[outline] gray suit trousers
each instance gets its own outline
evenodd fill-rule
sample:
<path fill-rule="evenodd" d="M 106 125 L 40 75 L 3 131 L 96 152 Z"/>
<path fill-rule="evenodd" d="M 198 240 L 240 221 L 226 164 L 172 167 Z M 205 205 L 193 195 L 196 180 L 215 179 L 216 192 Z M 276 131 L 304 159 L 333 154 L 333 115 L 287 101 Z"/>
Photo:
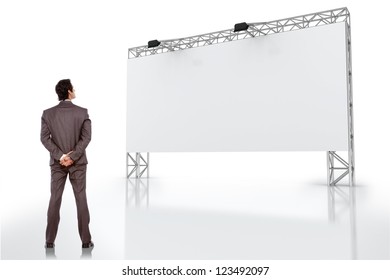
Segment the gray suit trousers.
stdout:
<path fill-rule="evenodd" d="M 51 167 L 51 195 L 48 210 L 47 217 L 46 240 L 47 243 L 54 243 L 57 234 L 60 217 L 60 209 L 62 200 L 62 196 L 68 174 L 72 186 L 77 208 L 78 226 L 79 234 L 83 244 L 91 241 L 91 235 L 89 229 L 90 218 L 87 201 L 86 192 L 86 174 L 87 164 L 79 165 L 76 164 L 68 167 L 65 167 L 58 163 L 54 163 Z"/>

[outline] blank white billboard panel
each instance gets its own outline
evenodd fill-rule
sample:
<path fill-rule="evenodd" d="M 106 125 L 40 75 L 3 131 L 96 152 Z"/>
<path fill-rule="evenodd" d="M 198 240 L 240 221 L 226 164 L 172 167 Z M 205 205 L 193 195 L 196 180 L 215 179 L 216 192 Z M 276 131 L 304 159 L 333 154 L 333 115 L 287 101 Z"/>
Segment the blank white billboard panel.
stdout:
<path fill-rule="evenodd" d="M 127 152 L 185 152 L 254 151 L 347 151 L 348 147 L 346 48 L 345 22 L 333 24 L 218 44 L 137 58 L 128 60 L 127 133 Z"/>

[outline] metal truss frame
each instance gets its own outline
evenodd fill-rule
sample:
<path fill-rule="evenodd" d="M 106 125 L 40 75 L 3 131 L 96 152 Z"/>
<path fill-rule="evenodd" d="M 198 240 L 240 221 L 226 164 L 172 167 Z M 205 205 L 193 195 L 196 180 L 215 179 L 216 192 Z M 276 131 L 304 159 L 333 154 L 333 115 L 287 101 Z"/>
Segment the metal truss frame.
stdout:
<path fill-rule="evenodd" d="M 248 30 L 238 32 L 234 32 L 234 28 L 221 31 L 194 36 L 177 39 L 166 40 L 162 40 L 160 45 L 151 49 L 146 45 L 128 49 L 128 57 L 129 59 L 157 54 L 210 45 L 232 41 L 250 38 L 291 31 L 339 22 L 346 22 L 349 27 L 350 16 L 347 7 L 342 8 L 336 9 L 299 16 L 267 22 L 252 23 L 248 23 L 249 27 Z"/>
<path fill-rule="evenodd" d="M 350 164 L 334 151 L 328 151 L 327 153 L 328 175 L 328 186 L 334 186 L 338 183 L 345 177 L 349 174 L 350 174 L 349 169 L 350 171 Z M 341 170 L 341 175 L 340 173 Z"/>
<path fill-rule="evenodd" d="M 349 185 L 354 187 L 355 183 L 355 158 L 354 135 L 354 128 L 353 105 L 353 98 L 352 75 L 352 61 L 351 38 L 351 27 L 350 22 L 346 27 L 346 51 L 347 57 L 346 61 L 347 69 L 346 68 L 347 74 L 347 90 L 348 124 L 348 159 L 349 167 L 348 165 L 349 181 Z"/>
<path fill-rule="evenodd" d="M 352 73 L 352 61 L 351 38 L 351 28 L 349 14 L 346 23 L 346 62 L 347 94 L 347 104 L 348 126 L 348 133 L 347 137 L 348 141 L 348 157 L 347 161 L 334 151 L 327 151 L 328 186 L 334 186 L 341 181 L 341 180 L 348 175 L 349 181 L 349 186 L 355 186 L 355 159 L 354 136 L 353 100 Z M 343 172 L 335 178 L 335 174 L 339 171 Z M 335 165 L 338 163 L 339 167 Z"/>
<path fill-rule="evenodd" d="M 141 178 L 142 176 L 145 172 L 145 170 L 147 174 L 147 178 L 149 178 L 149 154 L 147 151 L 146 156 L 146 161 L 145 158 L 141 155 L 142 154 L 137 152 L 134 156 L 130 153 L 127 153 L 126 160 L 127 164 L 126 165 L 126 177 L 129 178 Z M 131 169 L 130 173 L 129 171 L 129 166 Z M 134 174 L 134 177 L 131 176 Z"/>
<path fill-rule="evenodd" d="M 308 28 L 341 22 L 345 22 L 346 26 L 346 49 L 347 57 L 346 61 L 347 69 L 347 94 L 348 126 L 348 159 L 344 160 L 334 151 L 327 151 L 327 166 L 328 174 L 327 178 L 328 186 L 333 186 L 340 182 L 343 178 L 349 175 L 349 186 L 355 186 L 355 161 L 353 113 L 352 66 L 351 39 L 350 14 L 347 7 L 340 8 L 278 20 L 268 22 L 250 23 L 248 29 L 240 32 L 234 32 L 233 28 L 217 32 L 171 40 L 162 40 L 160 45 L 151 49 L 146 45 L 128 49 L 128 59 L 132 59 L 147 56 L 205 46 L 238 40 L 303 29 Z M 149 175 L 149 152 L 147 162 L 137 152 L 135 161 L 128 152 L 127 157 L 127 177 L 129 177 L 135 172 L 136 178 L 140 178 L 146 169 Z M 335 173 L 339 170 L 344 172 L 335 178 Z M 335 162 L 341 163 L 342 167 L 336 167 Z M 128 172 L 129 166 L 134 168 L 129 174 Z M 129 157 L 134 164 L 129 165 Z M 141 166 L 141 159 L 146 164 Z M 144 171 L 140 171 L 141 167 L 145 167 Z"/>

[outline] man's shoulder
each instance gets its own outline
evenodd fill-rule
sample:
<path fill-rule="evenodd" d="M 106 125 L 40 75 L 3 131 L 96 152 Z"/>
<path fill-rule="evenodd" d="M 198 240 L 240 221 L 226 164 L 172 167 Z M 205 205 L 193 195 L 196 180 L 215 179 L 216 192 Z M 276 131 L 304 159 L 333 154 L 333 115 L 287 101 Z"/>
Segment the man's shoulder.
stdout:
<path fill-rule="evenodd" d="M 84 112 L 88 112 L 88 109 L 74 104 L 71 102 L 67 103 L 61 102 L 60 103 L 54 106 L 44 110 L 43 113 L 48 113 L 57 111 L 58 109 L 65 108 L 70 108 L 77 111 Z"/>
<path fill-rule="evenodd" d="M 73 107 L 73 111 L 75 115 L 85 118 L 88 118 L 88 111 L 87 109 L 80 106 L 74 105 Z"/>
<path fill-rule="evenodd" d="M 75 108 L 82 111 L 88 111 L 88 109 L 74 104 L 72 103 L 74 105 L 74 109 Z"/>
<path fill-rule="evenodd" d="M 46 113 L 51 113 L 49 112 L 55 111 L 58 105 L 51 107 L 44 110 L 43 111 L 44 115 Z"/>

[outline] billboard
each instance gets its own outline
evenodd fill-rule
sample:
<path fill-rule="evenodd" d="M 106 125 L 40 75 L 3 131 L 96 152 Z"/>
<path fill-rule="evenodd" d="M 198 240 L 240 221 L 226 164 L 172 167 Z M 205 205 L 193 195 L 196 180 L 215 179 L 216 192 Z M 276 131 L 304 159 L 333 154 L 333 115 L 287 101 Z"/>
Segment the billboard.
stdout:
<path fill-rule="evenodd" d="M 127 152 L 198 152 L 261 151 L 348 151 L 348 123 L 346 23 L 340 22 L 315 27 L 240 40 L 137 58 L 128 60 L 127 93 Z"/>

